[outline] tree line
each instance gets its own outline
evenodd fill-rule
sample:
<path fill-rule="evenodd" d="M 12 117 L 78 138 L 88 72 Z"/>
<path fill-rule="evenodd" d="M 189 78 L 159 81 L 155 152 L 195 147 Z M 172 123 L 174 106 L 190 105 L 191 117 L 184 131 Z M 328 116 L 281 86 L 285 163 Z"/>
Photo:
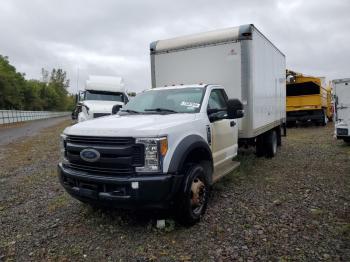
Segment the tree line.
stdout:
<path fill-rule="evenodd" d="M 66 72 L 61 69 L 54 69 L 50 72 L 42 68 L 42 80 L 37 80 L 33 79 L 29 80 L 25 79 L 25 74 L 18 72 L 14 66 L 9 63 L 8 57 L 0 55 L 0 109 L 28 110 L 41 111 L 69 111 L 73 109 L 75 103 L 75 99 L 74 95 L 69 94 L 67 90 L 69 86 L 69 79 L 67 79 Z"/>

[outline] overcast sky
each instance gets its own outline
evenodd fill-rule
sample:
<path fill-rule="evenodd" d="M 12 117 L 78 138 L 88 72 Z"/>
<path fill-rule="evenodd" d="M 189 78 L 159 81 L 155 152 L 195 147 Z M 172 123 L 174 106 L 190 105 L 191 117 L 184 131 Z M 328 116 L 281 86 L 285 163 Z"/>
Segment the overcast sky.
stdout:
<path fill-rule="evenodd" d="M 149 43 L 153 41 L 188 34 L 252 23 L 276 45 L 286 55 L 288 68 L 311 75 L 325 76 L 329 79 L 350 77 L 350 0 L 310 0 L 304 1 L 294 0 L 255 0 L 251 1 L 223 0 L 193 1 L 185 0 L 168 1 L 164 0 L 145 1 L 117 0 L 0 0 L 0 54 L 8 56 L 11 63 L 17 67 L 18 71 L 26 73 L 26 77 L 40 79 L 41 68 L 51 69 L 54 67 L 66 70 L 71 81 L 70 91 L 77 91 L 77 73 L 79 67 L 79 85 L 82 89 L 88 75 L 112 75 L 123 76 L 129 91 L 140 91 L 151 86 L 150 74 Z"/>

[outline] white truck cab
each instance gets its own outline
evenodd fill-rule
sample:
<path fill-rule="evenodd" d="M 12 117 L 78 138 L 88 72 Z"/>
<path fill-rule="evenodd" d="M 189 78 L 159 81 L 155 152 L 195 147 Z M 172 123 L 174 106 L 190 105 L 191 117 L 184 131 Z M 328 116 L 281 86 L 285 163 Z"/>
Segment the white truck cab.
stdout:
<path fill-rule="evenodd" d="M 234 99 L 229 100 L 222 86 L 201 84 L 203 85 L 187 85 L 155 88 L 139 94 L 115 115 L 77 124 L 65 129 L 62 136 L 62 159 L 59 165 L 60 180 L 65 189 L 73 196 L 83 201 L 123 207 L 163 207 L 175 204 L 183 221 L 191 224 L 199 220 L 200 216 L 205 212 L 210 185 L 237 167 L 238 163 L 232 160 L 237 155 L 238 141 L 238 128 L 237 119 L 243 117 L 242 103 Z"/>
<path fill-rule="evenodd" d="M 333 85 L 334 101 L 334 111 L 335 135 L 337 139 L 343 139 L 345 142 L 350 143 L 350 78 L 345 79 L 338 79 L 332 81 Z"/>
<path fill-rule="evenodd" d="M 77 108 L 75 111 L 75 115 L 79 122 L 90 120 L 95 118 L 112 114 L 112 109 L 116 106 L 120 108 L 129 101 L 128 97 L 126 93 L 123 80 L 121 77 L 99 76 L 90 76 L 86 83 L 85 90 L 79 93 Z"/>

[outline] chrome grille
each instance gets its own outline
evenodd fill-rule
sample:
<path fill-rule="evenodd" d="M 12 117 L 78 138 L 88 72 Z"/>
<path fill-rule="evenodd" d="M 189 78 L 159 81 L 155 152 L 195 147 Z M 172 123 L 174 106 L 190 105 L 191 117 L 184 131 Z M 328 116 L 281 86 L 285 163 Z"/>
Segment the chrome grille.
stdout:
<path fill-rule="evenodd" d="M 84 136 L 68 136 L 66 140 L 66 156 L 69 162 L 69 168 L 80 171 L 90 172 L 96 174 L 125 175 L 134 173 L 135 167 L 144 165 L 144 146 L 140 144 L 135 144 L 135 139 L 130 137 L 106 137 Z M 80 156 L 80 151 L 91 148 L 97 150 L 100 154 L 100 158 L 95 162 L 85 162 Z"/>

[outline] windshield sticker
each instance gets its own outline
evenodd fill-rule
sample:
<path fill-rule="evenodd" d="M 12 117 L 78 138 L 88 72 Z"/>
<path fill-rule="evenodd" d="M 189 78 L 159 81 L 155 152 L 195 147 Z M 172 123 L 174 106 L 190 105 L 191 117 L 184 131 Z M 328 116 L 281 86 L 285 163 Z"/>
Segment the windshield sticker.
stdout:
<path fill-rule="evenodd" d="M 200 104 L 199 103 L 191 102 L 182 101 L 180 105 L 183 106 L 187 107 L 188 108 L 199 108 L 200 106 Z"/>

